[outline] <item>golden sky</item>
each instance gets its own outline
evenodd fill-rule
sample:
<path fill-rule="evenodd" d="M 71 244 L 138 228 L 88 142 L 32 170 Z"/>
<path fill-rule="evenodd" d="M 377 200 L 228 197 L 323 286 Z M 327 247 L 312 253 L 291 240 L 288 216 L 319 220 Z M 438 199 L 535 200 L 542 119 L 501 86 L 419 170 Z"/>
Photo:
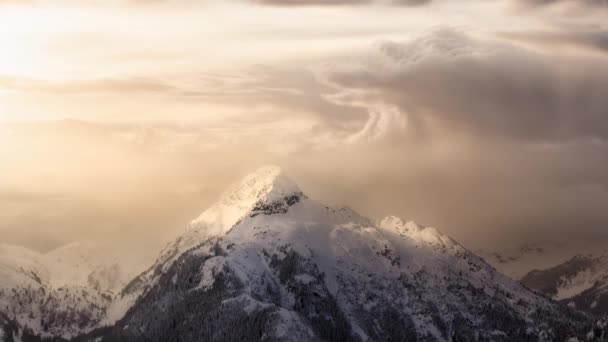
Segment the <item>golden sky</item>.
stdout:
<path fill-rule="evenodd" d="M 61 0 L 57 1 L 8 1 L 0 4 L 0 88 L 2 120 L 11 121 L 72 118 L 102 120 L 180 119 L 213 119 L 226 113 L 242 112 L 242 107 L 216 101 L 211 93 L 205 101 L 185 100 L 183 92 L 215 92 L 217 82 L 230 83 L 234 91 L 246 91 L 247 84 L 238 84 L 243 71 L 259 65 L 280 66 L 288 69 L 306 71 L 384 40 L 409 40 L 439 26 L 448 26 L 481 35 L 497 31 L 515 31 L 540 25 L 535 18 L 505 15 L 509 4 L 499 3 L 441 1 L 413 7 L 382 4 L 354 5 L 280 6 L 244 1 L 140 1 L 85 2 Z"/>
<path fill-rule="evenodd" d="M 394 213 L 437 226 L 470 245 L 500 235 L 526 237 L 546 231 L 570 231 L 572 226 L 584 225 L 588 236 L 602 233 L 608 221 L 603 205 L 608 199 L 608 110 L 608 9 L 602 0 L 339 0 L 204 0 L 135 0 L 89 1 L 3 0 L 0 9 L 0 206 L 9 209 L 0 214 L 0 228 L 6 241 L 32 245 L 42 249 L 71 240 L 121 231 L 134 235 L 152 227 L 169 235 L 212 202 L 229 182 L 263 163 L 280 163 L 321 198 L 336 203 L 346 203 L 373 217 Z"/>

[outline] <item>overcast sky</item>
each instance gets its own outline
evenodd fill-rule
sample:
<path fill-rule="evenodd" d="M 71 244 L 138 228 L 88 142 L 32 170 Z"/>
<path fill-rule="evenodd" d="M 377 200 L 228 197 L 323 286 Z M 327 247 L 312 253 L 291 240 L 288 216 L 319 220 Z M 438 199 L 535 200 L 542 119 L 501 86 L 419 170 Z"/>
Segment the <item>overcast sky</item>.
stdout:
<path fill-rule="evenodd" d="M 0 242 L 23 244 L 44 250 L 78 239 L 131 241 L 146 236 L 143 246 L 160 246 L 215 199 L 226 185 L 263 163 L 281 164 L 312 196 L 336 204 L 345 204 L 373 217 L 394 214 L 433 225 L 473 248 L 551 238 L 581 240 L 605 236 L 608 225 L 608 6 L 605 0 L 135 0 L 88 1 L 0 0 Z"/>

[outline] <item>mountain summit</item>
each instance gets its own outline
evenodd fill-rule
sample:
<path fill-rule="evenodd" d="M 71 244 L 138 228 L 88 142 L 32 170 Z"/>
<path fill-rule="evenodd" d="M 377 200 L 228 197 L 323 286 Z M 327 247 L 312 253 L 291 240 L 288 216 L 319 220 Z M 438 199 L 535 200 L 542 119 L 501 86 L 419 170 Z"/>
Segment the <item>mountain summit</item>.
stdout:
<path fill-rule="evenodd" d="M 213 235 L 223 234 L 256 205 L 274 205 L 283 206 L 282 201 L 295 200 L 304 196 L 296 184 L 285 176 L 281 168 L 277 166 L 263 166 L 253 173 L 247 176 L 240 182 L 231 186 L 223 195 L 221 199 L 214 205 L 207 210 L 191 223 L 192 229 L 204 229 L 206 234 Z"/>
<path fill-rule="evenodd" d="M 188 230 L 165 248 L 151 267 L 133 280 L 105 308 L 105 318 L 98 323 L 99 328 L 80 338 L 105 342 L 126 341 L 371 341 L 565 341 L 571 338 L 603 338 L 603 328 L 592 327 L 593 320 L 588 316 L 533 293 L 517 282 L 499 273 L 479 257 L 436 229 L 391 216 L 375 222 L 348 208 L 328 206 L 308 197 L 276 167 L 263 167 L 233 186 L 212 206 L 191 223 Z"/>
<path fill-rule="evenodd" d="M 346 208 L 326 205 L 308 197 L 276 167 L 263 167 L 230 188 L 218 202 L 193 221 L 189 230 L 166 248 L 152 267 L 132 282 L 122 293 L 122 308 L 128 309 L 109 332 L 101 336 L 102 341 L 392 341 L 468 341 L 482 340 L 503 341 L 555 341 L 584 336 L 591 330 L 589 317 L 538 296 L 496 270 L 452 239 L 431 227 L 426 227 L 391 216 L 376 222 Z"/>

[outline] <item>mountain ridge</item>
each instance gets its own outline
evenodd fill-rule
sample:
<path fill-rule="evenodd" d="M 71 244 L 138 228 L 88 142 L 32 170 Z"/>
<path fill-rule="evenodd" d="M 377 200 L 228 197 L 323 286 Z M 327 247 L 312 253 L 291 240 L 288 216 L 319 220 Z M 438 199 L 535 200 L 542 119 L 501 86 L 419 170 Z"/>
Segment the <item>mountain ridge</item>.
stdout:
<path fill-rule="evenodd" d="M 229 189 L 217 203 L 205 211 L 191 223 L 188 230 L 165 248 L 150 268 L 136 277 L 108 303 L 102 314 L 89 334 L 78 337 L 98 341 L 235 341 L 239 340 L 266 341 L 463 341 L 482 340 L 505 341 L 555 341 L 603 335 L 593 333 L 593 318 L 531 292 L 517 282 L 498 272 L 481 258 L 438 230 L 392 216 L 376 221 L 367 218 L 348 208 L 329 206 L 308 197 L 276 167 L 263 167 Z"/>
<path fill-rule="evenodd" d="M 175 340 L 193 341 L 199 338 L 210 341 L 223 341 L 247 337 L 253 340 L 315 340 L 390 341 L 405 337 L 409 340 L 438 341 L 478 338 L 511 341 L 526 339 L 550 340 L 582 336 L 591 330 L 587 316 L 535 295 L 516 282 L 497 272 L 480 258 L 437 230 L 393 217 L 374 222 L 347 208 L 332 208 L 309 198 L 298 189 L 293 191 L 279 192 L 280 196 L 260 196 L 246 202 L 251 206 L 232 218 L 235 224 L 211 230 L 225 232 L 213 236 L 198 219 L 190 230 L 165 250 L 154 267 L 142 275 L 130 294 L 137 298 L 109 334 L 102 336 L 103 341 Z M 213 209 L 205 214 L 211 222 L 217 222 L 211 213 L 221 216 L 222 210 Z"/>
<path fill-rule="evenodd" d="M 531 288 L 549 297 L 578 309 L 587 311 L 599 316 L 608 314 L 608 251 L 598 253 L 578 254 L 564 262 L 553 267 L 539 270 L 532 270 L 522 278 L 522 283 Z"/>

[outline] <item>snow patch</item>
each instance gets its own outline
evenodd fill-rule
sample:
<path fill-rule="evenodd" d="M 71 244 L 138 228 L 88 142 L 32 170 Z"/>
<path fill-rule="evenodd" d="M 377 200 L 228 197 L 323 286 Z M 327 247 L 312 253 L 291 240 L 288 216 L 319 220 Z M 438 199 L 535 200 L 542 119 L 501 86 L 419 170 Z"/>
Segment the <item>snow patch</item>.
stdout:
<path fill-rule="evenodd" d="M 203 289 L 207 290 L 213 287 L 215 280 L 216 276 L 225 264 L 225 259 L 222 257 L 214 257 L 205 261 L 202 271 L 202 278 L 198 287 L 198 289 Z"/>
<path fill-rule="evenodd" d="M 558 287 L 557 293 L 553 298 L 557 300 L 562 300 L 571 298 L 593 287 L 595 283 L 594 279 L 585 278 L 581 278 L 583 279 L 577 277 L 574 281 L 568 283 L 562 286 Z"/>

